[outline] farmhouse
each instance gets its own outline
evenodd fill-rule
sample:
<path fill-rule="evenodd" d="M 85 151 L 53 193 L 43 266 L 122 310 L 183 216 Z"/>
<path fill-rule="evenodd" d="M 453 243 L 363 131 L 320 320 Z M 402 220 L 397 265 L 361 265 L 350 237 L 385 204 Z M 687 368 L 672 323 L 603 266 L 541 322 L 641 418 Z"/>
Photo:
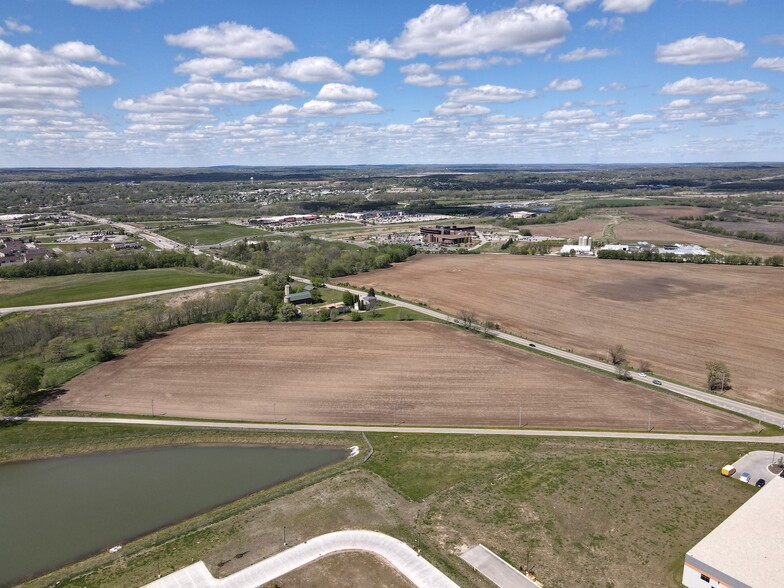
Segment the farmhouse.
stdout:
<path fill-rule="evenodd" d="M 784 479 L 776 477 L 724 521 L 686 554 L 682 582 L 688 588 L 772 588 L 780 586 L 781 548 L 784 542 Z"/>
<path fill-rule="evenodd" d="M 561 247 L 561 254 L 570 254 L 573 252 L 578 255 L 592 255 L 593 251 L 592 244 L 592 237 L 588 236 L 580 236 L 577 244 L 568 244 Z"/>
<path fill-rule="evenodd" d="M 310 290 L 306 290 L 299 292 L 291 293 L 289 284 L 285 284 L 283 303 L 290 303 L 295 305 L 302 304 L 309 304 L 313 302 L 313 298 Z"/>

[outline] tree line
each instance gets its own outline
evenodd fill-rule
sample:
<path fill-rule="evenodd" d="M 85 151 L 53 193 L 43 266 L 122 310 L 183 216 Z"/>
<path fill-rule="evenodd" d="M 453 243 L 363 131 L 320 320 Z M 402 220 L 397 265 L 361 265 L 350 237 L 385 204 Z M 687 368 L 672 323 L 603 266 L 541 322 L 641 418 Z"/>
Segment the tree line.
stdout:
<path fill-rule="evenodd" d="M 0 278 L 26 278 L 91 273 L 99 273 L 164 268 L 192 267 L 210 272 L 247 275 L 255 275 L 253 271 L 222 264 L 207 255 L 197 255 L 191 252 L 167 251 L 154 252 L 146 251 L 120 252 L 108 250 L 97 252 L 87 257 L 79 258 L 60 256 L 50 259 L 34 261 L 19 265 L 7 265 L 0 267 Z"/>
<path fill-rule="evenodd" d="M 640 261 L 680 263 L 715 264 L 764 266 L 779 267 L 784 266 L 784 256 L 777 255 L 766 258 L 746 255 L 722 255 L 714 253 L 707 255 L 679 255 L 667 252 L 663 253 L 648 250 L 640 251 L 606 250 L 598 250 L 597 257 L 601 259 L 614 259 Z"/>

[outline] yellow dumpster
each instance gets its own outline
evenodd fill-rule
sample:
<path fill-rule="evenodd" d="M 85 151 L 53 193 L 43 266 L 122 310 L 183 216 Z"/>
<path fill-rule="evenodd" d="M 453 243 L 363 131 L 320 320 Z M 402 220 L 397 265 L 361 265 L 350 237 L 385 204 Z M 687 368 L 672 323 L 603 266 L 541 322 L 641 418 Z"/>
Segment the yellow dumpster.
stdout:
<path fill-rule="evenodd" d="M 726 465 L 722 468 L 721 472 L 723 476 L 727 476 L 728 477 L 733 475 L 736 471 L 736 469 L 731 465 Z"/>

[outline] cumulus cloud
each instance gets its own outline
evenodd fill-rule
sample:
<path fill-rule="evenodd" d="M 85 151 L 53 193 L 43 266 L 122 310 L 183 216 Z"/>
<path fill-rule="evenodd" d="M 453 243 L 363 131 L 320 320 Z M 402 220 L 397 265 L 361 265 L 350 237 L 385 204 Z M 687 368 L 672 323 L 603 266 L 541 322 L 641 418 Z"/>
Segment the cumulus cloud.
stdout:
<path fill-rule="evenodd" d="M 6 28 L 10 31 L 24 34 L 32 32 L 32 28 L 28 25 L 21 23 L 15 19 L 11 18 L 6 18 L 4 21 Z"/>
<path fill-rule="evenodd" d="M 269 58 L 276 57 L 295 49 L 293 42 L 286 36 L 271 32 L 268 28 L 258 29 L 233 22 L 224 22 L 215 27 L 205 26 L 192 29 L 180 34 L 171 34 L 164 36 L 165 40 L 169 45 L 194 49 L 205 55 L 229 57 L 234 58 Z"/>
<path fill-rule="evenodd" d="M 317 95 L 315 100 L 338 102 L 356 102 L 369 101 L 374 99 L 378 96 L 376 92 L 369 88 L 355 86 L 338 83 L 331 83 L 323 86 Z"/>
<path fill-rule="evenodd" d="M 508 103 L 515 102 L 524 99 L 534 98 L 537 92 L 530 90 L 522 90 L 503 86 L 491 85 L 476 86 L 478 87 L 451 90 L 447 93 L 448 101 L 454 103 L 461 104 Z"/>
<path fill-rule="evenodd" d="M 112 9 L 119 8 L 127 10 L 135 10 L 151 4 L 157 0 L 68 0 L 72 5 L 81 6 L 97 9 Z"/>
<path fill-rule="evenodd" d="M 626 124 L 635 124 L 651 122 L 656 121 L 657 117 L 655 115 L 643 114 L 635 114 L 630 116 L 624 117 L 620 119 L 620 122 Z"/>
<path fill-rule="evenodd" d="M 436 69 L 445 71 L 466 69 L 469 70 L 477 70 L 491 67 L 495 65 L 514 65 L 520 63 L 520 59 L 497 56 L 493 56 L 485 59 L 473 57 L 471 58 L 464 58 L 440 62 L 435 65 Z"/>
<path fill-rule="evenodd" d="M 600 19 L 594 18 L 587 21 L 585 28 L 604 29 L 614 32 L 619 32 L 623 30 L 625 22 L 624 17 L 611 17 L 613 18 L 604 17 Z"/>
<path fill-rule="evenodd" d="M 194 77 L 203 77 L 208 78 L 218 74 L 224 74 L 228 72 L 235 71 L 242 67 L 242 62 L 235 59 L 224 57 L 208 57 L 194 59 L 180 63 L 175 69 L 175 73 L 183 75 L 190 75 Z"/>
<path fill-rule="evenodd" d="M 726 62 L 736 60 L 746 56 L 744 43 L 721 37 L 712 38 L 701 35 L 695 37 L 685 38 L 667 45 L 658 45 L 656 55 L 658 62 L 679 65 L 694 65 Z"/>
<path fill-rule="evenodd" d="M 384 64 L 383 60 L 375 58 L 358 58 L 348 61 L 344 67 L 346 71 L 359 75 L 368 76 L 374 76 L 380 74 L 384 68 Z"/>
<path fill-rule="evenodd" d="M 455 116 L 459 117 L 472 116 L 481 116 L 492 112 L 489 108 L 483 106 L 467 104 L 459 104 L 452 102 L 446 102 L 439 105 L 434 109 L 433 114 L 437 116 Z"/>
<path fill-rule="evenodd" d="M 590 59 L 596 59 L 609 57 L 617 54 L 617 50 L 595 48 L 591 49 L 581 47 L 559 56 L 557 60 L 564 62 L 575 62 Z"/>
<path fill-rule="evenodd" d="M 692 77 L 688 77 L 666 85 L 661 89 L 660 93 L 666 95 L 706 95 L 711 94 L 715 95 L 748 94 L 767 92 L 771 91 L 770 86 L 761 82 L 756 82 L 748 80 L 729 80 L 722 78 L 715 78 L 711 77 L 698 79 Z"/>
<path fill-rule="evenodd" d="M 764 58 L 760 57 L 753 63 L 752 67 L 757 68 L 767 69 L 775 71 L 784 73 L 784 57 L 768 58 Z"/>
<path fill-rule="evenodd" d="M 75 61 L 89 61 L 114 65 L 118 65 L 117 61 L 102 54 L 95 46 L 78 41 L 72 41 L 55 45 L 52 49 L 53 54 L 64 59 Z"/>
<path fill-rule="evenodd" d="M 557 0 L 557 2 L 563 5 L 567 10 L 572 11 L 577 11 L 594 2 L 596 0 Z"/>
<path fill-rule="evenodd" d="M 352 81 L 352 76 L 344 70 L 342 66 L 329 57 L 319 56 L 303 58 L 286 64 L 278 68 L 278 74 L 287 78 L 295 79 L 301 82 L 319 82 L 342 81 Z"/>
<path fill-rule="evenodd" d="M 265 78 L 242 82 L 217 82 L 210 80 L 192 81 L 175 88 L 169 88 L 153 94 L 131 99 L 118 99 L 113 103 L 117 109 L 138 112 L 169 112 L 175 110 L 197 111 L 202 112 L 205 105 L 221 105 L 240 104 L 268 100 L 287 100 L 302 96 L 303 92 L 288 82 L 269 78 Z"/>
<path fill-rule="evenodd" d="M 578 79 L 553 79 L 545 88 L 546 91 L 571 91 L 580 90 L 583 86 L 582 82 Z"/>
<path fill-rule="evenodd" d="M 379 114 L 383 112 L 383 107 L 368 101 L 363 101 L 351 103 L 342 103 L 326 100 L 317 100 L 307 101 L 296 113 L 298 116 L 309 117 L 338 117 L 356 114 Z"/>
<path fill-rule="evenodd" d="M 784 45 L 784 35 L 769 35 L 762 38 L 762 42 L 770 44 L 775 44 Z"/>
<path fill-rule="evenodd" d="M 95 67 L 79 65 L 57 54 L 43 51 L 27 44 L 17 47 L 0 40 L 0 109 L 10 112 L 32 108 L 38 110 L 55 109 L 71 109 L 79 106 L 79 93 L 81 88 L 107 86 L 115 82 L 110 75 Z"/>
<path fill-rule="evenodd" d="M 561 43 L 571 28 L 566 11 L 557 6 L 545 4 L 528 6 L 518 6 L 483 14 L 472 14 L 466 5 L 436 5 L 431 6 L 421 15 L 406 22 L 403 32 L 391 42 L 384 40 L 365 40 L 355 43 L 352 47 L 353 52 L 363 57 L 410 59 L 422 54 L 446 57 L 473 55 L 495 51 L 510 51 L 530 55 L 544 52 Z"/>
<path fill-rule="evenodd" d="M 605 11 L 623 13 L 635 13 L 644 12 L 648 10 L 655 0 L 602 0 L 602 9 Z"/>
<path fill-rule="evenodd" d="M 445 77 L 433 72 L 430 65 L 422 63 L 415 63 L 401 67 L 400 71 L 406 75 L 403 81 L 406 84 L 423 87 L 454 86 L 464 85 L 466 82 L 461 76 L 453 76 Z"/>
<path fill-rule="evenodd" d="M 602 86 L 598 89 L 602 92 L 613 91 L 624 91 L 628 89 L 626 85 L 622 83 L 618 82 L 612 82 Z"/>
<path fill-rule="evenodd" d="M 731 95 L 721 95 L 709 97 L 705 101 L 706 104 L 735 104 L 744 103 L 748 100 L 747 96 L 739 94 L 735 94 Z"/>

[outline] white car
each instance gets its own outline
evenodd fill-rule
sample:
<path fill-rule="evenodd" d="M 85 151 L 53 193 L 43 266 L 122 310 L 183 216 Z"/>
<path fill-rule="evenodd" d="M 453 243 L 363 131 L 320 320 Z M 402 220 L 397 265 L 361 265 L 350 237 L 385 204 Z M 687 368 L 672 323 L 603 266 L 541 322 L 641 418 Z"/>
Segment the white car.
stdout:
<path fill-rule="evenodd" d="M 746 483 L 750 483 L 750 474 L 747 472 L 743 472 L 740 477 L 740 481 Z"/>

